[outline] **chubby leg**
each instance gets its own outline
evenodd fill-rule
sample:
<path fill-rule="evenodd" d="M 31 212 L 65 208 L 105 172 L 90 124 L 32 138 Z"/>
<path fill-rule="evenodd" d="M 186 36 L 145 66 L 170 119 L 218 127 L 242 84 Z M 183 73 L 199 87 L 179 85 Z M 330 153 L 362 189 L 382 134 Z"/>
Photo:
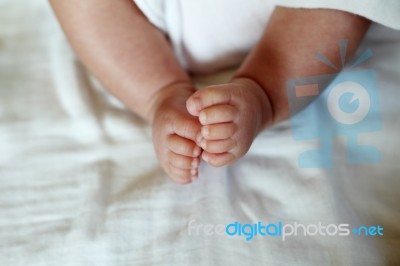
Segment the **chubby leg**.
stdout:
<path fill-rule="evenodd" d="M 71 44 L 86 67 L 104 84 L 106 88 L 123 102 L 132 111 L 153 124 L 154 138 L 154 143 L 157 154 L 164 169 L 173 179 L 181 183 L 186 183 L 197 176 L 199 149 L 193 141 L 193 130 L 199 130 L 200 126 L 199 122 L 191 118 L 185 107 L 185 101 L 194 90 L 189 77 L 176 60 L 166 36 L 149 22 L 132 0 L 105 1 L 89 0 L 71 0 L 65 1 L 49 0 Z M 190 155 L 189 150 L 196 152 Z"/>

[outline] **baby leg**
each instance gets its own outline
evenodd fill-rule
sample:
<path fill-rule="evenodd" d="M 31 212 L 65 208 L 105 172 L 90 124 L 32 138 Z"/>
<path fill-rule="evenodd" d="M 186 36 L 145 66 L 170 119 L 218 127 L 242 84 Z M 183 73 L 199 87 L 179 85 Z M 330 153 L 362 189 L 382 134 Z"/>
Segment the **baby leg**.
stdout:
<path fill-rule="evenodd" d="M 104 84 L 106 88 L 123 102 L 133 112 L 153 124 L 153 137 L 155 149 L 165 171 L 175 180 L 181 183 L 186 183 L 197 176 L 198 158 L 201 150 L 191 139 L 192 131 L 186 130 L 185 122 L 190 126 L 190 130 L 199 130 L 200 124 L 190 116 L 185 107 L 185 101 L 194 91 L 189 77 L 176 59 L 164 33 L 154 27 L 138 8 L 132 0 L 107 1 L 87 0 L 70 0 L 66 1 L 50 0 L 51 4 L 63 28 L 73 47 L 86 67 Z M 191 155 L 187 152 L 192 149 Z"/>

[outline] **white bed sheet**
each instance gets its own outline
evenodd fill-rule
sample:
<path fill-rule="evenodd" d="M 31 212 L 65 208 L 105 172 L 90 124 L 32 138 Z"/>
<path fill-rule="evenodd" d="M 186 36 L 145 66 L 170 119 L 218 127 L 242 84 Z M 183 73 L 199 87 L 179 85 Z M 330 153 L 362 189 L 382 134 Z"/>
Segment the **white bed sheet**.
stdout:
<path fill-rule="evenodd" d="M 333 170 L 297 168 L 297 158 L 300 152 L 318 144 L 292 141 L 289 122 L 282 123 L 259 136 L 247 156 L 235 165 L 218 169 L 203 165 L 198 182 L 185 186 L 172 183 L 158 165 L 152 146 L 149 126 L 127 111 L 91 78 L 73 55 L 46 1 L 42 0 L 0 0 L 0 265 L 97 265 L 371 265 L 400 264 L 400 192 L 399 136 L 400 126 L 400 87 L 400 37 L 398 32 L 375 25 L 360 49 L 372 48 L 376 56 L 364 65 L 378 72 L 383 125 L 383 130 L 363 137 L 364 141 L 376 145 L 382 152 L 383 160 L 380 164 L 351 166 L 342 160 L 344 139 L 336 140 L 335 165 Z M 247 242 L 241 237 L 196 235 L 188 236 L 188 223 L 194 219 L 196 224 L 227 224 L 236 220 L 245 223 L 282 221 L 286 222 L 321 223 L 379 224 L 384 227 L 385 236 L 380 238 L 348 237 L 293 237 L 285 241 L 271 237 L 257 237 Z"/>

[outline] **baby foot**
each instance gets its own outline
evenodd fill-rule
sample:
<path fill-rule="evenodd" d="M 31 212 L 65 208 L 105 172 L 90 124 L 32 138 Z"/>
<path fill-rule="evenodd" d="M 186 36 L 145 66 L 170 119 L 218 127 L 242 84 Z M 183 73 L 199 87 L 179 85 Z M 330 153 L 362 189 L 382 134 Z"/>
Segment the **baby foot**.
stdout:
<path fill-rule="evenodd" d="M 185 103 L 188 98 L 195 91 L 191 86 L 189 90 L 187 86 L 181 84 L 177 84 L 163 89 L 163 91 L 158 93 L 163 95 L 158 97 L 152 125 L 153 141 L 155 147 L 156 153 L 161 165 L 168 175 L 175 181 L 182 184 L 189 183 L 197 178 L 198 174 L 198 168 L 200 164 L 200 157 L 202 150 L 195 142 L 196 136 L 200 130 L 200 125 L 197 118 L 190 115 L 185 107 Z"/>
<path fill-rule="evenodd" d="M 272 115 L 270 102 L 264 90 L 255 82 L 249 79 L 243 78 L 232 80 L 232 83 L 206 87 L 199 90 L 188 99 L 186 103 L 187 109 L 192 116 L 198 116 L 202 126 L 200 132 L 196 138 L 197 144 L 203 149 L 202 158 L 207 162 L 216 167 L 223 166 L 233 162 L 242 157 L 249 149 L 254 139 L 261 130 L 266 126 L 272 124 Z"/>

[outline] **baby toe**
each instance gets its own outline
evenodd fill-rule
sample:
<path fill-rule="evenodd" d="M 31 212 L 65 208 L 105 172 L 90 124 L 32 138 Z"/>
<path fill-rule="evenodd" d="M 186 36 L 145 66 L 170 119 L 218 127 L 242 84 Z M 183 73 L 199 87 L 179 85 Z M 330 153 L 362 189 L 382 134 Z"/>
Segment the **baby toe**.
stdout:
<path fill-rule="evenodd" d="M 202 110 L 199 114 L 199 120 L 202 125 L 207 125 L 219 123 L 224 123 L 231 122 L 236 118 L 238 113 L 236 108 L 234 106 L 228 105 L 217 105 Z"/>
<path fill-rule="evenodd" d="M 200 131 L 201 127 L 197 119 L 193 117 L 193 119 L 176 119 L 174 122 L 173 127 L 173 131 L 175 134 L 187 139 L 195 141 L 196 136 L 199 131 Z"/>
<path fill-rule="evenodd" d="M 187 184 L 191 182 L 193 178 L 192 177 L 191 170 L 189 170 L 173 167 L 175 166 L 170 166 L 169 169 L 168 173 L 172 180 L 180 184 Z"/>
<path fill-rule="evenodd" d="M 201 152 L 201 148 L 196 145 L 193 141 L 186 139 L 175 134 L 173 134 L 168 137 L 167 146 L 168 147 L 170 151 L 174 152 L 175 154 L 192 157 L 196 157 L 200 156 Z"/>
<path fill-rule="evenodd" d="M 178 168 L 186 170 L 197 169 L 199 165 L 199 158 L 196 158 L 180 155 L 173 152 L 169 152 L 168 157 L 168 161 L 170 165 L 176 168 Z"/>
<path fill-rule="evenodd" d="M 222 123 L 220 124 L 215 124 L 211 125 L 203 126 L 201 130 L 202 137 L 207 140 L 221 140 L 226 139 L 232 137 L 235 132 L 236 132 L 237 128 L 236 124 L 232 123 Z"/>
<path fill-rule="evenodd" d="M 202 109 L 207 108 L 214 105 L 225 104 L 229 104 L 231 101 L 231 95 L 229 91 L 224 86 L 219 85 L 215 86 L 211 86 L 200 89 L 189 98 L 186 103 L 186 106 L 189 113 L 195 116 L 197 116 Z"/>
<path fill-rule="evenodd" d="M 236 158 L 233 154 L 228 152 L 218 154 L 212 153 L 210 153 L 206 151 L 205 150 L 202 154 L 202 157 L 204 161 L 215 167 L 219 167 L 224 166 L 233 162 L 237 159 Z"/>
<path fill-rule="evenodd" d="M 223 153 L 228 151 L 232 149 L 236 146 L 235 143 L 235 141 L 231 138 L 227 138 L 229 139 L 219 140 L 207 140 L 205 139 L 201 140 L 200 145 L 203 150 L 208 152 L 211 153 Z"/>

